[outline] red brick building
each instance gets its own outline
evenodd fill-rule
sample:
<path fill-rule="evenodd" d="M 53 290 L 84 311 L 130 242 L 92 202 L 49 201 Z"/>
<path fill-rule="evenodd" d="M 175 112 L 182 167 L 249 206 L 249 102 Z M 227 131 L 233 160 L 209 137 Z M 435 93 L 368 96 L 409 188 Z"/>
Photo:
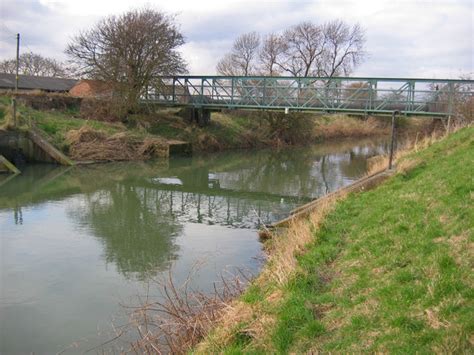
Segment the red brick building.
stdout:
<path fill-rule="evenodd" d="M 103 81 L 98 80 L 94 80 L 82 79 L 68 91 L 71 96 L 78 97 L 103 98 L 112 96 L 113 90 L 110 85 Z"/>

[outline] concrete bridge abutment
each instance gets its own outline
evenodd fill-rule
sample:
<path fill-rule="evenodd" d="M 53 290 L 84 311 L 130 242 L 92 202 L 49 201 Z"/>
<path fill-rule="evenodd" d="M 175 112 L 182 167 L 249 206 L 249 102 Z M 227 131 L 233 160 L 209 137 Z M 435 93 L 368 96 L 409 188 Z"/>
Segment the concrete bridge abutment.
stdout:
<path fill-rule="evenodd" d="M 184 119 L 191 123 L 195 123 L 202 127 L 206 126 L 210 124 L 211 116 L 211 110 L 203 108 L 185 108 L 181 110 L 181 114 Z"/>
<path fill-rule="evenodd" d="M 29 163 L 50 163 L 62 165 L 73 165 L 73 162 L 43 138 L 34 130 L 25 131 L 19 130 L 0 130 L 0 153 L 17 167 Z"/>

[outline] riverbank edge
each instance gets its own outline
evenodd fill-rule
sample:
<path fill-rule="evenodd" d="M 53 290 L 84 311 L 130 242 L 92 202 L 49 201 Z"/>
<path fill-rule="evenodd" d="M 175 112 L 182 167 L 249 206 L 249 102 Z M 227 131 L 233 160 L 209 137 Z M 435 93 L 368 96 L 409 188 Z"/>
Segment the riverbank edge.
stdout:
<path fill-rule="evenodd" d="M 283 219 L 270 224 L 260 231 L 259 235 L 261 237 L 269 232 L 271 237 L 271 230 L 288 227 L 296 219 L 306 218 L 311 212 L 323 205 L 334 199 L 336 200 L 350 194 L 358 193 L 370 190 L 375 188 L 389 178 L 395 173 L 394 169 L 390 170 L 384 169 L 380 171 L 372 172 L 375 170 L 371 169 L 370 173 L 347 186 L 341 188 L 335 191 L 302 205 L 291 211 L 289 216 Z"/>
<path fill-rule="evenodd" d="M 390 135 L 389 119 L 371 117 L 364 119 L 341 115 L 319 115 L 307 114 L 295 117 L 296 127 L 287 127 L 283 132 L 269 132 L 261 112 L 227 112 L 213 113 L 210 127 L 201 127 L 187 122 L 175 112 L 164 110 L 154 114 L 131 116 L 127 125 L 119 122 L 98 121 L 91 119 L 79 118 L 79 113 L 59 110 L 41 110 L 19 105 L 20 120 L 26 127 L 31 126 L 36 127 L 51 144 L 78 163 L 95 163 L 130 160 L 146 160 L 156 158 L 167 158 L 171 152 L 171 145 L 177 143 L 191 147 L 186 152 L 204 153 L 231 150 L 279 148 L 291 146 L 297 146 L 349 138 L 383 137 Z M 422 131 L 431 131 L 441 127 L 438 121 L 430 119 L 408 119 L 400 118 L 399 123 L 399 135 L 413 136 Z M 1 106 L 0 125 L 8 126 L 9 105 L 8 97 L 3 96 L 0 101 Z"/>
<path fill-rule="evenodd" d="M 288 346 L 280 347 L 289 339 L 279 339 L 280 348 L 270 344 L 277 337 L 294 336 L 291 326 L 298 326 L 298 319 L 288 319 L 290 313 L 281 309 L 281 307 L 292 307 L 285 294 L 294 286 L 296 273 L 301 272 L 301 258 L 310 254 L 318 254 L 322 260 L 323 271 L 315 270 L 319 285 L 332 282 L 330 278 L 325 280 L 327 268 L 331 268 L 341 250 L 341 245 L 330 245 L 330 249 L 337 249 L 336 253 L 326 250 L 324 245 L 319 253 L 314 247 L 318 247 L 315 238 L 326 219 L 350 194 L 341 194 L 318 205 L 319 209 L 310 213 L 307 217 L 293 220 L 286 231 L 280 231 L 264 244 L 269 257 L 261 272 L 251 283 L 242 296 L 227 305 L 223 315 L 204 340 L 195 347 L 192 352 L 197 354 L 212 353 L 242 353 L 251 352 L 255 353 L 295 351 L 290 345 L 296 343 L 305 345 L 296 351 L 320 351 L 322 347 L 318 344 L 307 344 L 307 339 L 292 339 Z M 382 184 L 390 184 L 396 179 L 406 176 L 429 163 L 424 159 L 420 159 L 419 155 L 434 145 L 439 144 L 437 139 L 431 137 L 421 142 L 416 142 L 411 148 L 398 152 L 396 159 L 396 173 Z M 311 312 L 312 305 L 306 310 L 316 318 L 312 328 L 303 331 L 308 336 L 320 337 L 326 331 L 320 321 L 327 309 L 315 309 Z M 440 138 L 439 142 L 450 141 L 456 147 L 456 140 L 460 133 L 456 133 Z M 474 131 L 472 127 L 462 129 L 464 136 L 474 135 Z M 282 325 L 289 329 L 281 329 Z M 339 243 L 335 241 L 328 244 Z M 435 162 L 436 158 L 430 157 Z M 419 152 L 420 147 L 424 148 Z"/>

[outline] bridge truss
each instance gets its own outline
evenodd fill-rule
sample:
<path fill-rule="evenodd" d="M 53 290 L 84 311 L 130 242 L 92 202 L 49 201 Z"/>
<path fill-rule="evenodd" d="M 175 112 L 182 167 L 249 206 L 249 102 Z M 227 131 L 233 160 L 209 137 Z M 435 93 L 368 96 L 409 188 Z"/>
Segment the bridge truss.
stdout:
<path fill-rule="evenodd" d="M 468 103 L 472 109 L 474 102 L 474 80 L 425 79 L 405 78 L 384 78 L 340 77 L 334 78 L 312 77 L 273 77 L 257 76 L 251 77 L 231 76 L 173 76 L 171 77 L 158 77 L 155 86 L 148 91 L 142 100 L 165 106 L 187 107 L 210 110 L 227 108 L 232 109 L 252 109 L 298 111 L 315 111 L 332 113 L 373 114 L 390 114 L 395 111 L 405 115 L 448 117 L 454 114 L 460 103 Z"/>

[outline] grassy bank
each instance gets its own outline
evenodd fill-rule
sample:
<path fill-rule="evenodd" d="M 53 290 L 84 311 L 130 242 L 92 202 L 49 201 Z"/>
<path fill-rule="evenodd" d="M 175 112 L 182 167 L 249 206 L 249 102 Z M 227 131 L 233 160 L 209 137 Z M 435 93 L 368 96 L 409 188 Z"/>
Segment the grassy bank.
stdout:
<path fill-rule="evenodd" d="M 322 116 L 314 114 L 271 115 L 279 119 L 272 123 L 266 117 L 271 114 L 254 111 L 232 111 L 212 113 L 211 124 L 206 127 L 199 127 L 182 118 L 177 109 L 157 110 L 142 114 L 129 115 L 124 122 L 115 122 L 96 120 L 78 109 L 36 109 L 20 104 L 19 111 L 22 124 L 34 124 L 43 131 L 50 141 L 64 152 L 69 153 L 74 142 L 68 139 L 70 132 L 85 129 L 98 132 L 105 138 L 120 134 L 129 136 L 132 140 L 143 139 L 147 137 L 168 140 L 180 140 L 192 143 L 194 151 L 215 151 L 229 149 L 268 147 L 275 147 L 287 145 L 306 144 L 327 139 L 350 137 L 362 137 L 386 135 L 389 133 L 388 119 L 363 119 L 341 115 Z M 0 126 L 4 124 L 10 108 L 10 97 L 0 95 Z M 416 130 L 427 127 L 427 119 L 410 121 L 409 126 Z M 45 107 L 48 101 L 48 96 L 30 94 L 37 105 L 44 98 Z M 61 96 L 55 95 L 53 99 L 57 99 Z"/>
<path fill-rule="evenodd" d="M 22 126 L 34 125 L 42 131 L 48 140 L 74 160 L 112 160 L 145 159 L 151 156 L 149 147 L 153 146 L 159 156 L 160 146 L 172 139 L 191 143 L 195 152 L 209 152 L 230 149 L 240 149 L 309 144 L 328 139 L 369 137 L 388 135 L 390 131 L 389 118 L 361 118 L 344 115 L 324 115 L 304 113 L 296 113 L 289 115 L 277 112 L 247 111 L 235 111 L 213 112 L 210 126 L 200 127 L 184 119 L 178 109 L 155 109 L 149 106 L 145 113 L 131 114 L 122 122 L 113 120 L 101 116 L 93 117 L 95 110 L 82 111 L 77 104 L 67 106 L 63 103 L 73 99 L 67 96 L 33 93 L 23 95 L 21 103 L 32 101 L 29 105 L 20 104 L 18 109 Z M 399 127 L 402 135 L 414 135 L 418 132 L 426 133 L 441 125 L 429 119 L 401 119 Z M 0 96 L 0 127 L 5 124 L 10 111 L 10 96 Z M 47 109 L 49 103 L 53 108 Z M 43 109 L 32 109 L 37 106 Z M 96 102 L 95 106 L 101 105 Z"/>
<path fill-rule="evenodd" d="M 299 353 L 317 351 L 342 353 L 379 352 L 412 353 L 467 353 L 472 350 L 474 326 L 473 262 L 474 214 L 473 203 L 474 127 L 461 130 L 423 150 L 411 152 L 398 161 L 398 173 L 386 183 L 375 190 L 360 194 L 324 206 L 306 219 L 295 222 L 286 233 L 268 241 L 269 260 L 263 271 L 241 298 L 228 306 L 219 325 L 196 349 L 196 353 Z"/>

